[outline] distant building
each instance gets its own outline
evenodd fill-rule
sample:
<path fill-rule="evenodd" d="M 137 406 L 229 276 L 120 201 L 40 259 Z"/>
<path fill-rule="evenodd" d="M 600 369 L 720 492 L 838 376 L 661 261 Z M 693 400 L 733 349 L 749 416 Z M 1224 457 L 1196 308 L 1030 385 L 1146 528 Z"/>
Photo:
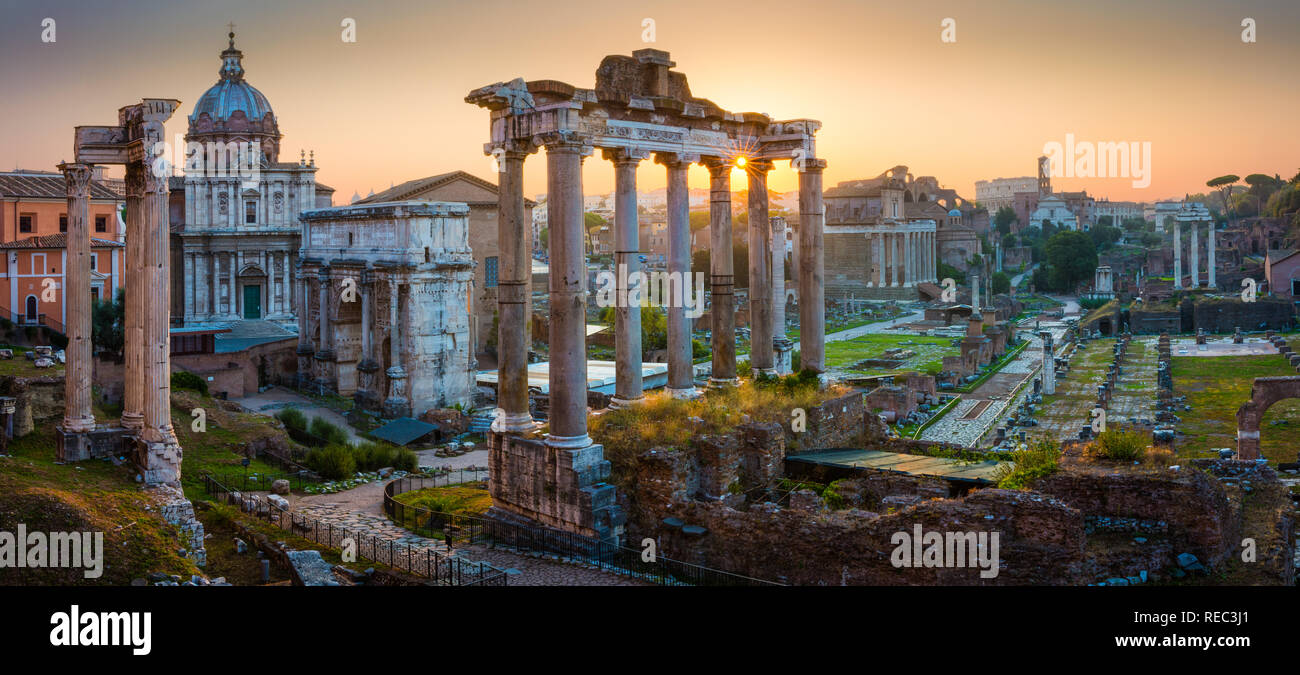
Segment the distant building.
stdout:
<path fill-rule="evenodd" d="M 407 181 L 392 188 L 360 200 L 357 205 L 404 201 L 460 202 L 469 205 L 469 242 L 475 265 L 473 290 L 473 314 L 470 319 L 476 339 L 476 354 L 490 355 L 489 343 L 496 344 L 491 338 L 497 307 L 497 292 L 500 248 L 498 242 L 498 189 L 496 184 L 460 170 L 450 172 Z M 535 201 L 525 199 L 526 218 L 533 219 L 537 210 Z M 524 243 L 524 251 L 532 251 L 534 247 L 530 232 L 529 241 Z"/>
<path fill-rule="evenodd" d="M 1031 176 L 1011 178 L 1000 178 L 977 181 L 975 199 L 978 204 L 988 209 L 989 213 L 995 215 L 998 210 L 1004 207 L 1011 207 L 1014 203 L 1016 193 L 1037 193 L 1037 180 Z"/>
<path fill-rule="evenodd" d="M 0 302 L 7 304 L 0 315 L 16 323 L 31 325 L 44 324 L 64 333 L 65 316 L 63 299 L 67 236 L 67 186 L 62 173 L 20 170 L 0 174 L 0 247 L 4 252 L 3 271 L 0 275 Z M 97 300 L 110 300 L 125 283 L 124 224 L 118 216 L 125 203 L 121 194 L 104 186 L 101 172 L 97 171 L 90 185 L 89 228 L 91 241 L 91 296 Z M 52 279 L 52 287 L 45 282 Z"/>

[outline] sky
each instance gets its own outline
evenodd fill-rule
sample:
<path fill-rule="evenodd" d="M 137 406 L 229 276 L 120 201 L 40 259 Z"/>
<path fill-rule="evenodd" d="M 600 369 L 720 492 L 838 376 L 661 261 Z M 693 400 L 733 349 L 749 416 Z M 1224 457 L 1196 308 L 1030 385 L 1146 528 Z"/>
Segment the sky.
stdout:
<path fill-rule="evenodd" d="M 117 109 L 147 96 L 182 100 L 167 135 L 184 134 L 186 117 L 202 92 L 215 83 L 229 22 L 234 23 L 248 81 L 269 98 L 283 134 L 281 161 L 314 150 L 319 181 L 336 188 L 335 204 L 415 178 L 460 169 L 494 180 L 492 161 L 481 151 L 488 134 L 488 113 L 462 100 L 474 88 L 515 78 L 559 80 L 590 89 L 602 57 L 650 47 L 670 52 L 694 93 L 732 111 L 821 120 L 817 153 L 828 162 L 824 185 L 876 175 L 901 163 L 974 200 L 976 180 L 1033 175 L 1046 143 L 1150 143 L 1150 185 L 1129 177 L 1071 176 L 1054 178 L 1053 187 L 1119 200 L 1151 201 L 1205 190 L 1205 180 L 1224 174 L 1275 173 L 1290 179 L 1300 168 L 1300 137 L 1294 131 L 1300 104 L 1300 4 L 1291 0 L 1090 0 L 1085 2 L 912 0 L 888 2 L 833 0 L 718 2 L 595 2 L 308 0 L 216 2 L 0 0 L 0 169 L 47 169 L 70 156 L 73 127 L 115 123 Z M 597 155 L 584 164 L 584 193 L 612 191 L 614 167 Z M 525 192 L 545 193 L 545 161 L 539 153 L 525 164 Z M 775 191 L 796 190 L 798 176 L 782 162 L 768 180 Z M 664 168 L 646 161 L 637 181 L 646 190 L 664 187 Z M 707 170 L 694 167 L 690 186 L 708 187 Z M 344 43 L 342 21 L 355 20 L 356 42 Z M 1255 43 L 1242 42 L 1245 18 L 1254 19 Z M 42 42 L 45 18 L 54 19 L 54 42 Z M 646 42 L 644 19 L 654 20 L 654 42 Z"/>

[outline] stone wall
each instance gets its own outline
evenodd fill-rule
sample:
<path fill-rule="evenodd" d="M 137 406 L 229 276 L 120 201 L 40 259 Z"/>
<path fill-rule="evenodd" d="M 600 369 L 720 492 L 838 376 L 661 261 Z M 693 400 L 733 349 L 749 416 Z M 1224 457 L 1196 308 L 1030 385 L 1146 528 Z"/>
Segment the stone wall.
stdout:
<path fill-rule="evenodd" d="M 886 436 L 885 426 L 865 403 L 863 393 L 856 390 L 837 398 L 826 401 L 819 406 L 807 409 L 807 430 L 796 434 L 791 427 L 786 426 L 786 445 L 788 454 L 797 454 L 827 448 L 854 447 L 863 443 L 883 442 Z"/>
<path fill-rule="evenodd" d="M 1035 491 L 1052 496 L 1093 517 L 1161 521 L 1168 524 L 1166 535 L 1177 552 L 1190 552 L 1207 565 L 1215 566 L 1236 550 L 1241 541 L 1242 526 L 1240 509 L 1232 505 L 1222 485 L 1204 472 L 1194 470 L 1123 472 L 1104 467 L 1076 467 L 1041 480 L 1034 484 Z"/>
<path fill-rule="evenodd" d="M 603 458 L 603 447 L 597 444 L 578 449 L 554 448 L 539 440 L 488 432 L 490 488 L 493 505 L 488 514 L 504 521 L 537 524 L 603 540 L 618 540 L 622 535 L 624 519 L 623 511 L 616 503 L 616 488 L 605 482 L 610 470 L 609 462 Z"/>
<path fill-rule="evenodd" d="M 27 435 L 34 430 L 36 424 L 48 421 L 53 424 L 61 422 L 64 414 L 65 394 L 64 380 L 62 376 L 49 376 L 33 378 L 8 376 L 0 380 L 0 396 L 11 396 L 15 398 L 15 411 L 13 417 L 13 434 L 15 438 Z"/>
<path fill-rule="evenodd" d="M 743 512 L 718 502 L 674 505 L 673 516 L 692 528 L 688 529 L 661 522 L 655 532 L 663 556 L 764 579 L 799 585 L 1064 585 L 1078 582 L 1084 561 L 1084 532 L 1081 512 L 1052 498 L 1032 493 L 1003 490 L 982 490 L 960 500 L 928 500 L 885 516 L 861 510 L 823 511 L 814 502 L 804 508 L 785 508 L 770 504 L 758 504 Z M 996 577 L 983 578 L 979 567 L 895 567 L 891 560 L 898 533 L 912 534 L 918 524 L 924 532 L 997 532 L 1000 564 Z"/>

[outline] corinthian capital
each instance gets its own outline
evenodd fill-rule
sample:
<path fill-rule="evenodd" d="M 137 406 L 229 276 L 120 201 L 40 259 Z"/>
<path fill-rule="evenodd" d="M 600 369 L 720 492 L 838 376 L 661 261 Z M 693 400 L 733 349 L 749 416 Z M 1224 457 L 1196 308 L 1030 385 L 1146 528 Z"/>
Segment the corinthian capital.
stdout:
<path fill-rule="evenodd" d="M 57 166 L 64 173 L 68 198 L 85 198 L 89 196 L 89 185 L 94 170 L 91 165 L 76 163 L 62 163 Z"/>

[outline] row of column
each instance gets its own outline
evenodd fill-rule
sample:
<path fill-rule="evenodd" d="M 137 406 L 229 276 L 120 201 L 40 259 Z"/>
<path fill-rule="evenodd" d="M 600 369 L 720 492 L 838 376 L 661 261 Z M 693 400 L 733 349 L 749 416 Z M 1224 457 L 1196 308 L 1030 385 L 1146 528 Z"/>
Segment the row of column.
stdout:
<path fill-rule="evenodd" d="M 872 287 L 908 287 L 927 282 L 933 283 L 937 281 L 937 263 L 936 252 L 937 236 L 935 232 L 914 231 L 890 232 L 877 231 L 866 234 L 871 241 L 870 248 L 876 276 L 875 280 L 869 280 L 868 285 Z"/>
<path fill-rule="evenodd" d="M 546 149 L 550 262 L 550 446 L 577 449 L 591 444 L 586 425 L 586 268 L 583 246 L 582 161 L 592 148 L 572 132 L 552 132 L 539 139 Z M 735 318 L 730 176 L 737 163 L 732 159 L 656 153 L 654 160 L 667 171 L 668 273 L 682 291 L 680 299 L 674 292 L 667 301 L 668 392 L 675 397 L 695 397 L 690 321 L 686 305 L 691 290 L 688 169 L 693 162 L 702 162 L 710 171 L 710 279 L 713 346 L 711 386 L 736 385 Z M 493 429 L 499 432 L 526 432 L 535 425 L 528 410 L 526 310 L 530 269 L 524 235 L 522 168 L 532 146 L 508 144 L 498 152 L 500 175 L 498 238 L 503 247 L 498 270 L 500 303 L 498 407 Z M 634 405 L 643 399 L 640 308 L 628 302 L 628 280 L 641 270 L 635 170 L 650 153 L 619 148 L 602 151 L 615 167 L 616 319 L 616 383 L 612 406 Z M 769 223 L 766 179 L 772 163 L 752 160 L 746 167 L 749 193 L 749 253 L 752 367 L 763 373 L 775 373 L 775 342 L 786 341 L 773 309 L 774 243 Z M 800 174 L 801 258 L 800 294 L 802 367 L 824 371 L 824 324 L 821 172 L 824 160 L 806 160 Z M 784 230 L 779 239 L 784 256 Z"/>
<path fill-rule="evenodd" d="M 1207 232 L 1207 263 L 1206 267 L 1207 281 L 1207 287 L 1212 289 L 1217 288 L 1216 269 L 1216 240 L 1214 224 L 1210 222 Z M 1191 275 L 1191 288 L 1201 288 L 1199 257 L 1199 222 L 1193 222 L 1191 229 L 1190 253 Z M 1181 232 L 1183 222 L 1175 221 L 1173 238 L 1174 258 L 1174 289 L 1182 289 L 1182 253 Z"/>
<path fill-rule="evenodd" d="M 213 318 L 241 318 L 238 278 L 238 271 L 246 262 L 243 252 L 185 252 L 183 257 L 185 302 L 183 309 L 186 320 Z M 290 272 L 292 268 L 291 253 L 287 251 L 281 252 L 262 251 L 257 253 L 256 262 L 266 272 L 266 305 L 263 311 L 264 316 L 275 314 L 288 315 L 293 312 L 289 290 L 292 286 Z M 219 272 L 222 259 L 227 263 L 226 283 L 222 285 Z M 229 290 L 223 306 L 220 291 L 223 286 Z M 281 263 L 279 279 L 275 269 L 275 260 Z M 275 294 L 278 281 L 280 294 Z"/>

